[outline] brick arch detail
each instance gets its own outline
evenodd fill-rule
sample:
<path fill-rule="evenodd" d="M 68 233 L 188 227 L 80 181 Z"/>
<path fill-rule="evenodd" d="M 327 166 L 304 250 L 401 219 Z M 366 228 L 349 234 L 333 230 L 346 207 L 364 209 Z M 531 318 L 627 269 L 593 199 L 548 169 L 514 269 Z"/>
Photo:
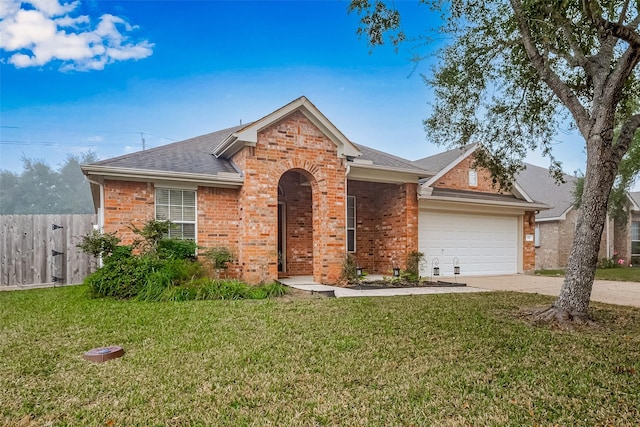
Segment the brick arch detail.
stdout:
<path fill-rule="evenodd" d="M 273 166 L 271 171 L 272 175 L 278 177 L 277 182 L 278 184 L 284 174 L 288 172 L 295 172 L 302 173 L 310 179 L 311 184 L 314 194 L 317 190 L 321 192 L 326 191 L 326 181 L 321 178 L 322 174 L 318 165 L 303 159 L 296 158 L 292 158 Z"/>

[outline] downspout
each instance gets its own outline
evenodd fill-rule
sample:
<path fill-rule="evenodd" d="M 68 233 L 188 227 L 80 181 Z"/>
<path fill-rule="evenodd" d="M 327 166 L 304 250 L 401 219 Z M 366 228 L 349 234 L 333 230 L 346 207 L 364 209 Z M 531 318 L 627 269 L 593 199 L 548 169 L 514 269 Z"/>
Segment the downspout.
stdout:
<path fill-rule="evenodd" d="M 99 226 L 101 230 L 104 226 L 104 185 L 101 183 L 93 180 L 87 177 L 88 182 L 91 184 L 97 185 L 99 187 L 100 201 L 100 205 L 98 211 L 98 226 Z"/>
<path fill-rule="evenodd" d="M 98 185 L 99 189 L 100 201 L 100 205 L 98 209 L 98 226 L 100 231 L 102 231 L 104 227 L 104 185 L 101 183 L 90 179 L 87 175 L 87 179 L 90 184 Z M 103 260 L 101 255 L 98 259 L 98 267 L 103 267 Z"/>

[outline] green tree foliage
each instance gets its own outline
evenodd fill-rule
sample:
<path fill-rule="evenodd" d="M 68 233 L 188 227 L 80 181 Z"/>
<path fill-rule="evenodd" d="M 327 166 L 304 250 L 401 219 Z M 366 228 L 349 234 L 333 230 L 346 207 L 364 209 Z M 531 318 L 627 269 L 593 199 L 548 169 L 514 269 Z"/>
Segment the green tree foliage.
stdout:
<path fill-rule="evenodd" d="M 528 151 L 538 148 L 551 159 L 551 173 L 561 181 L 561 165 L 553 158 L 552 143 L 560 123 L 570 120 L 584 138 L 587 156 L 582 203 L 564 284 L 555 305 L 540 316 L 546 319 L 581 320 L 586 318 L 610 193 L 617 176 L 624 171 L 626 154 L 632 168 L 637 166 L 633 142 L 640 126 L 640 31 L 640 2 L 629 0 L 489 0 L 485 1 L 461 0 L 450 1 L 423 0 L 431 9 L 441 14 L 443 24 L 439 31 L 449 42 L 438 54 L 439 61 L 427 82 L 434 88 L 435 99 L 431 115 L 424 122 L 428 137 L 436 143 L 481 143 L 486 150 L 478 150 L 477 165 L 489 168 L 501 188 L 508 188 Z M 391 41 L 403 37 L 401 25 L 384 18 L 398 13 L 384 1 L 352 0 L 350 10 L 362 15 L 360 34 L 368 36 L 369 43 L 374 46 L 386 42 L 383 33 L 389 32 Z"/>
<path fill-rule="evenodd" d="M 85 179 L 80 168 L 80 164 L 95 162 L 97 159 L 95 153 L 90 152 L 77 156 L 68 156 L 64 163 L 57 170 L 53 170 L 45 161 L 23 158 L 23 170 L 19 174 L 4 170 L 0 172 L 0 214 L 54 214 L 77 213 L 94 213 L 94 209 L 89 184 Z"/>

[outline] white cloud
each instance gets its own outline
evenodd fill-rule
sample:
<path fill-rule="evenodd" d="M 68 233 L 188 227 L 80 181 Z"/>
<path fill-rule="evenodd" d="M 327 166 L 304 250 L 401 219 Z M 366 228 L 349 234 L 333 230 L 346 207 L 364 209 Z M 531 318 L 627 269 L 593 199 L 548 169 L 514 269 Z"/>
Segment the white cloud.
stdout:
<path fill-rule="evenodd" d="M 51 62 L 61 62 L 60 71 L 81 70 L 102 70 L 108 64 L 118 61 L 144 59 L 152 54 L 154 45 L 147 40 L 132 41 L 128 34 L 139 28 L 130 24 L 120 17 L 109 14 L 102 15 L 97 24 L 92 26 L 91 18 L 85 15 L 75 16 L 68 15 L 79 5 L 79 1 L 68 3 L 62 3 L 58 0 L 0 0 L 0 49 L 9 55 L 8 62 L 19 68 L 44 65 Z M 29 7 L 23 8 L 26 3 Z"/>

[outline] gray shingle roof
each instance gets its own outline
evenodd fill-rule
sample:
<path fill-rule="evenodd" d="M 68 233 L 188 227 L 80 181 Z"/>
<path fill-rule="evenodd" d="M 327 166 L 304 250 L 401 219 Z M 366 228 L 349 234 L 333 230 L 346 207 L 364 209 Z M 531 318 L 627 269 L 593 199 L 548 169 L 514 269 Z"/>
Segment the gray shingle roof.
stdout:
<path fill-rule="evenodd" d="M 469 150 L 474 147 L 475 144 L 470 144 L 459 147 L 434 155 L 413 161 L 414 165 L 426 170 L 432 171 L 436 173 L 439 172 Z"/>
<path fill-rule="evenodd" d="M 549 175 L 549 169 L 525 163 L 525 169 L 517 176 L 516 181 L 521 188 L 532 198 L 537 201 L 544 203 L 552 207 L 550 210 L 542 211 L 536 215 L 536 219 L 556 218 L 560 216 L 573 206 L 574 200 L 573 192 L 575 187 L 576 178 L 569 175 L 564 175 L 565 183 L 559 185 L 555 183 L 554 178 Z"/>
<path fill-rule="evenodd" d="M 433 175 L 435 173 L 420 166 L 409 160 L 380 151 L 360 144 L 354 144 L 363 154 L 357 159 L 372 161 L 374 165 L 393 168 L 397 168 L 420 171 L 420 172 L 424 172 L 429 175 Z"/>
<path fill-rule="evenodd" d="M 229 172 L 234 173 L 238 172 L 229 160 L 218 158 L 211 154 L 214 148 L 232 133 L 244 128 L 248 124 L 244 124 L 182 141 L 97 162 L 91 165 L 94 165 L 166 172 L 178 172 L 216 175 L 219 172 Z M 363 154 L 359 159 L 372 161 L 374 165 L 393 168 L 400 168 L 426 172 L 409 160 L 358 144 L 354 144 Z"/>
<path fill-rule="evenodd" d="M 178 142 L 101 161 L 91 164 L 94 165 L 166 172 L 206 174 L 215 175 L 220 172 L 238 173 L 229 160 L 218 158 L 211 154 L 214 148 L 231 133 L 247 125 L 241 125 Z"/>

